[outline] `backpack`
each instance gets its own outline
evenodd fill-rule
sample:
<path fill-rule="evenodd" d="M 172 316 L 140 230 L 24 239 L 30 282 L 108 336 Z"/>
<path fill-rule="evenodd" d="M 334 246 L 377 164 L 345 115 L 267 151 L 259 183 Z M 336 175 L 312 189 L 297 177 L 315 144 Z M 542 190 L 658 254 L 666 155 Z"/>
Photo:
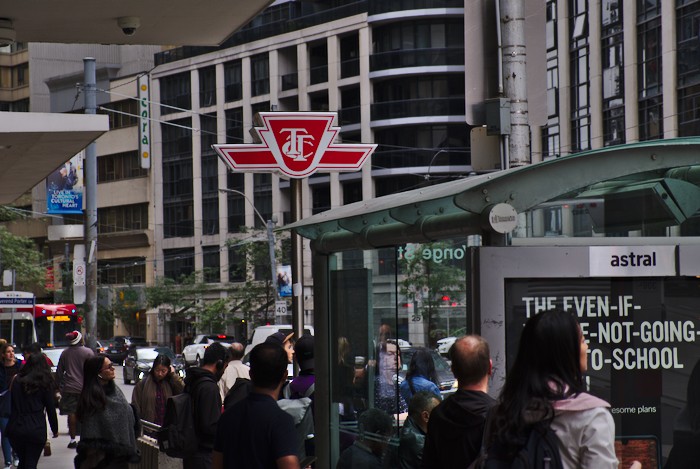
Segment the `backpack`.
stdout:
<path fill-rule="evenodd" d="M 313 412 L 311 407 L 312 401 L 310 397 L 314 393 L 315 385 L 311 384 L 302 397 L 292 398 L 290 395 L 289 385 L 286 385 L 283 390 L 283 398 L 277 401 L 278 406 L 293 418 L 298 437 L 299 443 L 298 455 L 300 459 L 306 458 L 306 453 L 307 440 L 313 439 L 315 429 Z"/>
<path fill-rule="evenodd" d="M 559 450 L 560 441 L 556 433 L 552 430 L 547 422 L 539 422 L 531 427 L 526 439 L 522 438 L 524 443 L 517 451 L 516 455 L 511 459 L 506 455 L 503 447 L 497 443 L 492 444 L 486 449 L 482 448 L 482 454 L 472 467 L 480 469 L 564 469 Z"/>
<path fill-rule="evenodd" d="M 166 403 L 166 407 L 163 426 L 157 434 L 157 438 L 160 451 L 164 452 L 169 456 L 175 458 L 183 458 L 196 452 L 199 446 L 199 439 L 195 429 L 194 412 L 194 404 L 191 396 L 189 392 L 183 392 L 177 395 L 169 397 Z M 192 390 L 194 390 L 195 383 L 193 383 Z"/>
<path fill-rule="evenodd" d="M 224 411 L 228 409 L 238 402 L 244 399 L 249 395 L 252 388 L 252 383 L 249 379 L 241 377 L 237 377 L 232 387 L 230 388 L 225 396 L 223 403 Z"/>

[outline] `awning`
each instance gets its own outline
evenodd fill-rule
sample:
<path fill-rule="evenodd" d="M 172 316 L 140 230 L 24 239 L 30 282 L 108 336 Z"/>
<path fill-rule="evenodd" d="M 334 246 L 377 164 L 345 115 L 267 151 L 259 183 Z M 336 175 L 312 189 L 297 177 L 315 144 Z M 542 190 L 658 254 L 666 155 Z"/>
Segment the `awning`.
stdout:
<path fill-rule="evenodd" d="M 204 2 L 194 2 L 187 0 L 152 0 L 144 1 L 130 0 L 108 1 L 82 0 L 59 1 L 55 0 L 34 0 L 30 1 L 4 1 L 0 13 L 0 18 L 9 19 L 17 41 L 26 42 L 80 43 L 93 44 L 181 45 L 200 46 L 217 46 L 271 3 L 271 0 L 208 0 Z M 131 31 L 129 36 L 122 30 L 130 25 L 138 25 Z M 0 36 L 2 36 L 4 25 L 0 24 Z"/>
<path fill-rule="evenodd" d="M 561 197 L 575 197 L 597 183 L 640 174 L 651 179 L 669 177 L 687 180 L 695 171 L 668 171 L 673 168 L 691 167 L 700 164 L 700 137 L 661 140 L 617 146 L 579 153 L 523 167 L 458 180 L 339 207 L 280 228 L 294 230 L 301 235 L 314 241 L 314 248 L 322 253 L 359 248 L 368 249 L 408 242 L 425 242 L 459 235 L 480 234 L 484 233 L 485 216 L 489 208 L 498 203 L 507 203 L 520 213 Z M 639 176 L 629 183 L 639 184 Z"/>
<path fill-rule="evenodd" d="M 100 115 L 0 112 L 0 204 L 9 204 L 42 180 L 51 172 L 67 161 L 109 129 L 108 115 Z"/>

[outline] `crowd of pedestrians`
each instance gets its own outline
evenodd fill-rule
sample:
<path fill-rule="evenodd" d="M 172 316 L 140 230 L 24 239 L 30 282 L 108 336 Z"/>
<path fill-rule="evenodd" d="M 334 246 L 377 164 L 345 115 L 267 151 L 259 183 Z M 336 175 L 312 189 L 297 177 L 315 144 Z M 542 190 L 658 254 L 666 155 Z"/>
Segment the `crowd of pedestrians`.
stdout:
<path fill-rule="evenodd" d="M 70 437 L 69 448 L 76 448 L 75 465 L 76 469 L 126 469 L 141 459 L 136 440 L 141 433 L 140 418 L 163 426 L 169 397 L 187 392 L 192 403 L 197 449 L 183 458 L 183 469 L 277 468 L 294 469 L 313 467 L 315 453 L 313 423 L 315 379 L 314 337 L 305 335 L 295 342 L 290 334 L 276 333 L 250 351 L 249 366 L 242 363 L 243 345 L 236 343 L 228 348 L 217 342 L 208 346 L 199 366 L 189 368 L 184 383 L 175 372 L 169 358 L 159 354 L 147 376 L 134 389 L 130 403 L 116 384 L 113 362 L 84 346 L 80 331 L 66 334 L 71 345 L 60 356 L 56 381 L 50 372 L 50 362 L 38 346 L 25 349 L 25 363 L 19 363 L 10 344 L 0 341 L 0 427 L 5 467 L 35 469 L 50 430 L 54 438 L 58 435 L 56 405 L 67 418 Z M 615 426 L 608 403 L 585 392 L 583 376 L 587 369 L 587 346 L 575 316 L 552 310 L 531 317 L 523 329 L 516 358 L 497 400 L 487 394 L 493 369 L 488 343 L 477 334 L 458 338 L 448 353 L 458 390 L 442 401 L 430 352 L 420 348 L 412 355 L 405 378 L 399 386 L 400 352 L 398 341 L 388 338 L 376 345 L 378 371 L 375 377 L 375 406 L 355 412 L 351 401 L 343 405 L 357 414 L 357 435 L 342 448 L 336 469 L 423 469 L 479 467 L 488 456 L 515 454 L 532 425 L 544 424 L 556 434 L 562 465 L 565 469 L 619 469 L 614 446 Z M 288 365 L 295 359 L 301 373 L 288 383 Z M 622 469 L 642 469 L 637 461 Z M 389 445 L 393 435 L 398 435 L 398 445 Z"/>

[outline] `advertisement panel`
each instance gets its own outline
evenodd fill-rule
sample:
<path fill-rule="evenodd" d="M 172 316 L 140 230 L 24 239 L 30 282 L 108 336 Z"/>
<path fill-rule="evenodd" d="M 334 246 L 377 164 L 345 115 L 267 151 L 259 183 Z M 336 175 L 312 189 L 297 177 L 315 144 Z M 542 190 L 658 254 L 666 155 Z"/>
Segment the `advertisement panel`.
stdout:
<path fill-rule="evenodd" d="M 697 425 L 691 417 L 700 396 L 700 349 L 697 339 L 700 334 L 700 279 L 694 277 L 592 278 L 530 278 L 505 278 L 506 364 L 509 368 L 513 363 L 521 331 L 527 318 L 543 310 L 556 309 L 573 313 L 577 316 L 589 348 L 587 380 L 592 393 L 610 402 L 616 428 L 618 455 L 632 451 L 645 468 L 661 467 L 662 462 L 672 455 L 684 459 L 692 454 L 700 441 Z"/>
<path fill-rule="evenodd" d="M 63 164 L 48 176 L 46 180 L 47 202 L 47 212 L 51 214 L 78 214 L 82 213 L 83 207 L 83 192 L 84 188 L 83 179 L 83 167 L 84 153 L 81 152 Z"/>
<path fill-rule="evenodd" d="M 278 296 L 282 298 L 292 297 L 292 276 L 291 265 L 277 265 L 277 282 Z"/>

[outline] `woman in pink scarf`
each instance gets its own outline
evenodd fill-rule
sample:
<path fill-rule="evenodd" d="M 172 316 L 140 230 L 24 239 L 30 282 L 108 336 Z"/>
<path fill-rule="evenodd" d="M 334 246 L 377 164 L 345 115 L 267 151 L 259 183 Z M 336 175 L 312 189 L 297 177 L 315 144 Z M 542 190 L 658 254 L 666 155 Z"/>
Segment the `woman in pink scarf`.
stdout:
<path fill-rule="evenodd" d="M 534 424 L 543 421 L 548 423 L 559 439 L 559 450 L 563 467 L 567 469 L 618 469 L 618 461 L 614 449 L 615 427 L 608 403 L 586 392 L 582 374 L 587 370 L 587 352 L 588 348 L 576 318 L 570 313 L 558 311 L 546 311 L 532 317 L 527 321 L 522 333 L 515 362 L 508 374 L 498 402 L 490 421 L 491 432 L 488 441 L 510 450 L 522 443 L 522 439 Z M 640 469 L 641 465 L 636 461 L 630 469 Z"/>

